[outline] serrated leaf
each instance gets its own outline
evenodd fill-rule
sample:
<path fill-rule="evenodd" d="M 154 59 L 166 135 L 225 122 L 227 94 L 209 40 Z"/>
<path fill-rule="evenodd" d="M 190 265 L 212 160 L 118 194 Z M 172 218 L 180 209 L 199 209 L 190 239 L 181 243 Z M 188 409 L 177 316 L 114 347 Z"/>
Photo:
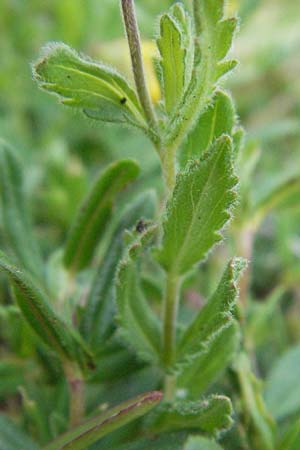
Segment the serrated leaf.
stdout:
<path fill-rule="evenodd" d="M 165 107 L 168 114 L 172 113 L 176 105 L 182 96 L 185 82 L 185 63 L 186 51 L 183 45 L 183 40 L 181 32 L 175 20 L 168 14 L 162 14 L 160 21 L 160 35 L 157 40 L 157 44 L 161 57 L 160 63 L 163 81 L 163 87 Z"/>
<path fill-rule="evenodd" d="M 233 422 L 231 418 L 232 410 L 230 399 L 224 396 L 220 396 L 214 395 L 200 402 L 180 402 L 173 404 L 161 404 L 149 419 L 149 428 L 155 432 L 160 432 L 180 430 L 192 430 L 206 433 L 212 435 L 219 431 L 225 430 L 231 427 Z"/>
<path fill-rule="evenodd" d="M 86 306 L 83 313 L 81 328 L 87 341 L 95 348 L 109 336 L 112 330 L 112 321 L 114 313 L 115 295 L 114 283 L 112 281 L 115 277 L 117 267 L 121 259 L 125 247 L 123 236 L 124 230 L 132 228 L 138 221 L 146 219 L 152 219 L 154 215 L 156 207 L 156 198 L 154 192 L 150 191 L 140 195 L 136 200 L 126 208 L 112 237 L 111 242 L 97 271 L 88 297 Z"/>
<path fill-rule="evenodd" d="M 189 134 L 180 151 L 180 165 L 183 169 L 188 161 L 192 159 L 199 158 L 202 153 L 211 145 L 214 140 L 218 138 L 223 134 L 231 135 L 233 127 L 235 123 L 235 109 L 231 97 L 223 91 L 218 91 L 215 96 L 212 103 L 208 107 L 200 116 L 193 129 Z"/>
<path fill-rule="evenodd" d="M 99 120 L 110 122 L 125 123 L 134 125 L 142 128 L 146 127 L 145 119 L 139 102 L 135 93 L 122 76 L 112 69 L 100 63 L 93 62 L 86 57 L 80 55 L 67 46 L 61 43 L 50 43 L 43 50 L 43 56 L 34 66 L 33 73 L 40 87 L 45 90 L 58 95 L 61 103 L 81 110 L 89 117 Z"/>
<path fill-rule="evenodd" d="M 159 320 L 152 310 L 144 297 L 140 284 L 138 265 L 138 259 L 144 247 L 151 241 L 156 230 L 156 226 L 152 226 L 144 231 L 129 248 L 126 255 L 120 264 L 116 279 L 117 316 L 121 334 L 124 338 L 138 353 L 141 358 L 157 362 L 160 358 L 161 340 L 161 325 Z"/>
<path fill-rule="evenodd" d="M 42 278 L 43 270 L 43 265 L 42 260 L 38 246 L 33 237 L 32 229 L 27 208 L 24 192 L 24 183 L 22 169 L 21 165 L 14 152 L 4 141 L 0 140 L 0 185 L 1 207 L 1 213 L 5 236 L 9 244 L 10 248 L 14 253 L 20 264 L 38 278 Z"/>
<path fill-rule="evenodd" d="M 132 160 L 122 160 L 111 164 L 105 171 L 101 173 L 90 192 L 84 201 L 81 207 L 70 231 L 64 254 L 64 262 L 65 266 L 74 272 L 84 269 L 90 262 L 107 223 L 111 216 L 114 201 L 116 196 L 127 184 L 135 179 L 139 173 L 139 166 Z"/>
<path fill-rule="evenodd" d="M 192 161 L 185 171 L 178 174 L 174 191 L 167 205 L 167 211 L 163 226 L 164 231 L 162 245 L 157 254 L 159 263 L 168 271 L 178 275 L 186 273 L 197 263 L 204 259 L 208 251 L 212 248 L 214 244 L 222 240 L 220 232 L 230 217 L 230 210 L 235 202 L 236 196 L 234 189 L 238 179 L 234 176 L 232 162 L 232 144 L 230 138 L 222 135 L 200 159 L 200 161 Z"/>
<path fill-rule="evenodd" d="M 229 326 L 225 327 L 210 340 L 205 349 L 198 357 L 192 358 L 190 362 L 179 368 L 180 374 L 177 379 L 177 385 L 179 389 L 185 389 L 187 397 L 194 398 L 200 397 L 208 388 L 211 384 L 219 379 L 228 365 L 230 364 L 238 349 L 240 338 L 239 328 L 237 323 L 235 321 L 231 321 Z"/>
<path fill-rule="evenodd" d="M 232 313 L 236 304 L 238 293 L 237 282 L 240 275 L 246 265 L 246 261 L 241 258 L 233 258 L 229 263 L 215 291 L 204 307 L 200 311 L 191 324 L 187 328 L 183 334 L 178 344 L 177 359 L 177 364 L 182 364 L 183 362 L 202 354 L 213 344 L 211 340 L 215 338 L 223 329 L 232 325 L 233 318 Z"/>
<path fill-rule="evenodd" d="M 42 290 L 25 271 L 21 271 L 13 265 L 5 255 L 1 251 L 0 256 L 0 271 L 4 272 L 9 278 L 14 289 L 15 298 L 24 317 L 38 336 L 64 359 L 77 360 L 80 364 L 87 365 L 91 364 L 91 356 L 79 338 L 72 329 L 57 316 L 50 305 L 50 301 L 47 296 Z"/>
<path fill-rule="evenodd" d="M 0 450 L 38 450 L 40 447 L 22 430 L 9 418 L 3 414 L 0 414 Z"/>
<path fill-rule="evenodd" d="M 189 437 L 186 444 L 185 445 L 184 450 L 222 450 L 222 447 L 215 442 L 204 437 L 196 436 L 192 436 L 194 437 Z"/>
<path fill-rule="evenodd" d="M 298 358 L 300 358 L 300 346 L 298 345 L 286 351 L 275 363 L 267 377 L 264 396 L 267 406 L 277 420 L 281 420 L 299 412 L 300 410 L 300 387 L 299 385 L 300 369 L 298 362 Z"/>
<path fill-rule="evenodd" d="M 119 428 L 145 414 L 157 405 L 162 400 L 162 393 L 154 391 L 139 396 L 133 399 L 126 401 L 98 416 L 87 421 L 76 428 L 67 432 L 45 447 L 44 450 L 83 450 L 109 433 Z"/>

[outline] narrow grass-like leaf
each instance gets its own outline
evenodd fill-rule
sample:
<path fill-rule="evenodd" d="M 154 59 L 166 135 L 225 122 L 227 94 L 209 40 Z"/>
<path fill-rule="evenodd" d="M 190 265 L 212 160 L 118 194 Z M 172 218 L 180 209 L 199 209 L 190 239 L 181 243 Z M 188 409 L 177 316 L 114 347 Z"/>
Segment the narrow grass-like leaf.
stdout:
<path fill-rule="evenodd" d="M 42 57 L 34 66 L 33 72 L 36 79 L 42 89 L 58 95 L 61 103 L 81 110 L 89 117 L 95 119 L 104 121 L 131 124 L 142 128 L 146 127 L 145 119 L 136 94 L 123 77 L 110 68 L 99 63 L 93 62 L 86 57 L 81 56 L 69 47 L 61 43 L 50 43 L 44 48 Z"/>
<path fill-rule="evenodd" d="M 184 450 L 222 450 L 222 447 L 214 441 L 208 439 L 204 437 L 197 436 L 193 436 L 188 438 L 187 442 L 185 445 Z"/>
<path fill-rule="evenodd" d="M 222 91 L 218 91 L 215 96 L 210 106 L 201 114 L 196 123 L 195 126 L 183 144 L 180 154 L 180 165 L 183 169 L 189 160 L 197 158 L 211 145 L 214 140 L 218 138 L 223 134 L 231 135 L 233 127 L 235 123 L 235 109 L 231 97 L 226 93 Z"/>
<path fill-rule="evenodd" d="M 162 14 L 160 21 L 160 35 L 157 41 L 158 48 L 161 56 L 160 62 L 163 81 L 163 87 L 165 107 L 168 114 L 172 113 L 174 108 L 182 96 L 185 82 L 185 63 L 186 51 L 183 45 L 183 39 L 180 28 L 170 14 Z"/>
<path fill-rule="evenodd" d="M 74 429 L 67 432 L 45 447 L 44 450 L 84 450 L 107 434 L 119 428 L 145 414 L 157 405 L 162 400 L 162 393 L 154 391 L 139 396 L 133 399 L 127 401 L 115 407 L 96 417 L 91 419 Z"/>
<path fill-rule="evenodd" d="M 14 152 L 4 141 L 0 140 L 0 182 L 1 212 L 5 235 L 8 241 L 10 248 L 14 253 L 18 260 L 21 266 L 25 268 L 35 276 L 41 279 L 43 271 L 43 265 L 39 249 L 37 244 L 33 237 L 32 228 L 30 223 L 29 214 L 26 205 L 26 201 L 24 193 L 24 185 L 22 169 L 19 161 Z"/>
<path fill-rule="evenodd" d="M 158 318 L 151 309 L 144 296 L 140 284 L 140 280 L 138 268 L 138 260 L 144 247 L 153 239 L 156 227 L 152 226 L 142 233 L 138 238 L 129 248 L 126 255 L 120 264 L 117 275 L 116 284 L 117 312 L 121 335 L 138 353 L 142 359 L 154 361 L 158 362 L 161 348 L 161 331 L 160 322 Z"/>
<path fill-rule="evenodd" d="M 232 313 L 236 303 L 238 294 L 237 281 L 241 271 L 245 268 L 246 264 L 245 260 L 240 258 L 234 258 L 229 263 L 216 290 L 203 308 L 198 314 L 183 334 L 178 346 L 177 363 L 180 363 L 196 357 L 196 356 L 206 352 L 209 346 L 213 345 L 212 339 L 225 328 L 232 325 Z"/>
<path fill-rule="evenodd" d="M 127 207 L 119 222 L 113 235 L 109 246 L 101 264 L 97 270 L 87 301 L 83 314 L 81 328 L 86 339 L 95 349 L 103 340 L 108 338 L 110 334 L 114 329 L 113 320 L 115 304 L 115 289 L 113 281 L 115 277 L 117 267 L 122 257 L 125 246 L 123 236 L 124 230 L 130 230 L 138 221 L 146 219 L 153 219 L 156 207 L 156 198 L 153 190 L 142 194 Z"/>
<path fill-rule="evenodd" d="M 177 379 L 177 387 L 186 390 L 186 395 L 190 398 L 199 398 L 213 382 L 217 381 L 221 376 L 226 368 L 233 359 L 238 349 L 240 338 L 239 327 L 235 321 L 231 321 L 229 325 L 224 328 L 211 339 L 203 352 L 197 357 L 193 358 L 185 365 L 179 368 L 180 374 Z"/>
<path fill-rule="evenodd" d="M 83 344 L 72 329 L 58 317 L 50 306 L 50 302 L 47 296 L 29 275 L 15 267 L 1 251 L 0 256 L 0 270 L 8 276 L 14 288 L 15 297 L 24 317 L 38 336 L 64 359 L 76 360 L 82 365 L 91 363 L 91 357 Z"/>
<path fill-rule="evenodd" d="M 212 435 L 219 431 L 225 430 L 231 427 L 233 422 L 231 418 L 232 411 L 232 407 L 229 397 L 214 395 L 200 402 L 180 402 L 173 404 L 162 404 L 157 409 L 149 419 L 149 428 L 155 432 L 160 432 L 180 430 L 192 430 L 206 433 Z"/>
<path fill-rule="evenodd" d="M 236 199 L 234 188 L 237 183 L 237 179 L 233 172 L 232 157 L 232 144 L 230 138 L 226 136 L 221 136 L 199 161 L 193 161 L 188 168 L 177 176 L 175 188 L 172 196 L 167 205 L 167 213 L 163 224 L 164 232 L 161 249 L 158 250 L 158 260 L 165 269 L 178 275 L 186 273 L 197 263 L 204 259 L 207 253 L 213 245 L 223 239 L 220 232 L 230 217 L 230 210 Z"/>
<path fill-rule="evenodd" d="M 134 180 L 139 175 L 139 167 L 133 160 L 122 160 L 111 164 L 105 171 L 101 173 L 80 209 L 72 227 L 70 233 L 66 246 L 64 257 L 64 263 L 66 267 L 75 272 L 84 269 L 90 262 L 107 223 L 111 216 L 113 204 L 116 196 L 129 182 Z"/>

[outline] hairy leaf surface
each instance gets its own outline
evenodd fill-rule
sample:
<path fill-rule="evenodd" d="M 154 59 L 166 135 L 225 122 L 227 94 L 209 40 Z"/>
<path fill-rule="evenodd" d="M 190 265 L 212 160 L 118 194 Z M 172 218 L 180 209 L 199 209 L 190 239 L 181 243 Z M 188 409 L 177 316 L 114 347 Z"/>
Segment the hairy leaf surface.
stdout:
<path fill-rule="evenodd" d="M 237 281 L 241 271 L 245 268 L 246 264 L 245 260 L 240 258 L 234 258 L 229 263 L 225 271 L 217 288 L 207 303 L 200 311 L 191 324 L 187 328 L 183 334 L 178 345 L 177 363 L 183 362 L 202 354 L 209 350 L 209 347 L 213 345 L 213 338 L 225 328 L 231 325 L 233 318 L 232 313 L 235 306 L 238 294 Z"/>
<path fill-rule="evenodd" d="M 117 315 L 121 334 L 128 343 L 137 351 L 141 358 L 158 362 L 161 348 L 161 325 L 158 318 L 151 309 L 143 295 L 140 284 L 140 280 L 138 268 L 138 259 L 144 247 L 151 241 L 156 230 L 156 226 L 152 226 L 140 235 L 137 239 L 129 248 L 126 255 L 120 264 L 117 275 L 116 281 Z"/>
<path fill-rule="evenodd" d="M 233 127 L 235 123 L 235 110 L 232 100 L 228 94 L 222 91 L 218 91 L 215 96 L 210 106 L 201 114 L 192 130 L 183 144 L 180 154 L 180 164 L 183 169 L 189 160 L 197 158 L 211 145 L 214 140 L 218 138 L 223 134 L 231 135 Z"/>
<path fill-rule="evenodd" d="M 91 356 L 80 339 L 71 328 L 58 317 L 50 305 L 50 301 L 40 287 L 33 281 L 29 275 L 15 267 L 1 251 L 0 256 L 0 270 L 8 275 L 14 289 L 15 297 L 24 317 L 31 326 L 37 335 L 48 345 L 65 359 L 76 360 L 81 364 L 85 364 L 89 365 L 91 362 Z"/>
<path fill-rule="evenodd" d="M 214 244 L 222 240 L 221 230 L 230 217 L 230 210 L 234 203 L 236 196 L 234 189 L 237 183 L 237 178 L 233 175 L 232 156 L 232 144 L 230 138 L 226 136 L 222 136 L 216 141 L 205 155 L 198 161 L 194 161 L 182 172 L 178 174 L 173 194 L 167 205 L 167 213 L 163 225 L 164 232 L 161 248 L 158 252 L 158 260 L 165 269 L 178 275 L 186 273 L 197 263 L 204 259 L 208 251 L 212 248 Z"/>
<path fill-rule="evenodd" d="M 162 404 L 157 409 L 149 419 L 149 426 L 153 431 L 158 432 L 181 430 L 190 429 L 195 431 L 204 432 L 208 434 L 214 434 L 219 431 L 225 430 L 231 427 L 232 423 L 231 415 L 232 413 L 232 406 L 229 398 L 215 395 L 208 398 L 200 402 L 180 402 L 173 404 Z"/>
<path fill-rule="evenodd" d="M 156 198 L 153 192 L 149 191 L 140 195 L 134 202 L 127 207 L 112 237 L 111 242 L 94 278 L 90 293 L 87 300 L 87 304 L 83 314 L 82 324 L 81 328 L 87 340 L 96 348 L 103 340 L 108 338 L 112 330 L 112 322 L 115 304 L 115 289 L 113 281 L 115 277 L 117 268 L 122 256 L 125 246 L 123 236 L 125 229 L 129 230 L 139 221 L 145 219 L 152 219 L 154 215 L 156 207 Z"/>
<path fill-rule="evenodd" d="M 105 171 L 101 173 L 81 207 L 71 229 L 65 250 L 64 259 L 65 266 L 73 271 L 79 271 L 85 268 L 90 262 L 107 223 L 111 216 L 114 201 L 116 196 L 129 182 L 134 180 L 139 175 L 139 167 L 133 160 L 122 160 L 111 164 Z"/>
<path fill-rule="evenodd" d="M 41 88 L 50 92 L 58 95 L 61 103 L 80 109 L 89 117 L 102 121 L 124 123 L 131 124 L 139 127 L 144 128 L 146 124 L 139 102 L 135 93 L 122 76 L 112 69 L 99 63 L 92 62 L 86 57 L 81 56 L 72 49 L 61 43 L 52 43 L 44 48 L 44 56 L 34 65 L 34 75 Z"/>
<path fill-rule="evenodd" d="M 107 434 L 121 427 L 139 417 L 145 414 L 157 405 L 162 400 L 162 393 L 154 391 L 139 396 L 133 399 L 126 401 L 102 414 L 87 421 L 78 427 L 67 432 L 45 447 L 45 450 L 83 450 L 87 448 L 92 444 Z"/>

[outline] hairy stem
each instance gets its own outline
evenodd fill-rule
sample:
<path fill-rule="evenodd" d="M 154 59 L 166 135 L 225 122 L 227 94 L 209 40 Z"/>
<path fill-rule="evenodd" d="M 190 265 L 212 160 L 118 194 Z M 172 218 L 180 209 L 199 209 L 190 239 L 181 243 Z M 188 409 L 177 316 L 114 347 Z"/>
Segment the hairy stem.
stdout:
<path fill-rule="evenodd" d="M 85 396 L 84 381 L 82 375 L 78 366 L 70 362 L 64 362 L 64 368 L 65 374 L 69 389 L 69 424 L 71 428 L 77 425 L 81 422 L 84 417 L 85 409 Z"/>
<path fill-rule="evenodd" d="M 134 0 L 121 0 L 122 11 L 131 58 L 132 67 L 137 91 L 141 104 L 143 108 L 150 127 L 156 129 L 157 127 L 157 121 L 150 97 L 146 82 L 142 56 L 140 35 L 137 22 L 134 4 Z"/>
<path fill-rule="evenodd" d="M 166 287 L 164 309 L 164 322 L 163 345 L 164 362 L 166 369 L 170 368 L 175 361 L 176 355 L 176 332 L 177 314 L 179 299 L 180 280 L 178 276 L 168 272 L 166 282 Z M 172 400 L 176 387 L 176 381 L 174 377 L 167 374 L 165 381 L 165 393 L 168 400 Z"/>

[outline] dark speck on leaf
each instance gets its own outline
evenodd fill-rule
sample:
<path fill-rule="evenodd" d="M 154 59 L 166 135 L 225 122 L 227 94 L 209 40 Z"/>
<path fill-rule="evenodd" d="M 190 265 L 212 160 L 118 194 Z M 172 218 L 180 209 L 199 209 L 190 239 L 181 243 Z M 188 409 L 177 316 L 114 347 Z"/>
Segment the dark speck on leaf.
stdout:
<path fill-rule="evenodd" d="M 136 226 L 136 230 L 138 233 L 142 233 L 147 227 L 147 226 L 143 220 L 142 219 L 140 220 L 139 221 Z"/>
<path fill-rule="evenodd" d="M 122 105 L 126 103 L 127 99 L 124 97 L 122 98 L 121 98 L 120 102 Z"/>

